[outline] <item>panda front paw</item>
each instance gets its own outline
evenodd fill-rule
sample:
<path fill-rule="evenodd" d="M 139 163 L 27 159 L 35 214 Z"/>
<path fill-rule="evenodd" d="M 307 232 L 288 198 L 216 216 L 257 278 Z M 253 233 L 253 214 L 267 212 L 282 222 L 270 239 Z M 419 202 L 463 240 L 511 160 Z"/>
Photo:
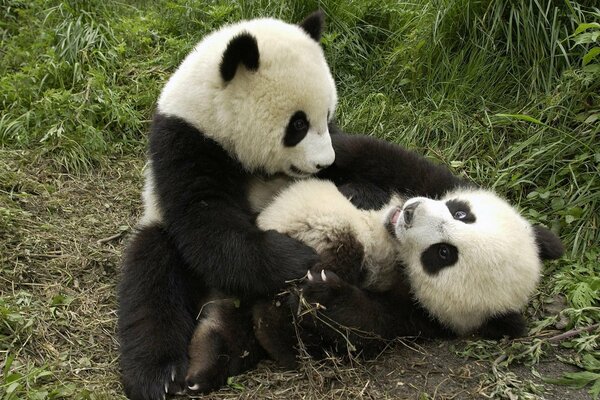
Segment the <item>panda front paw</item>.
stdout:
<path fill-rule="evenodd" d="M 315 250 L 308 246 L 297 240 L 281 234 L 273 230 L 264 232 L 266 254 L 271 254 L 270 263 L 268 270 L 267 284 L 270 294 L 274 293 L 285 287 L 286 282 L 301 279 L 306 275 L 307 271 L 319 261 L 319 257 Z"/>
<path fill-rule="evenodd" d="M 325 311 L 329 307 L 335 306 L 343 296 L 345 292 L 352 290 L 352 286 L 347 283 L 343 280 L 335 273 L 331 271 L 323 269 L 319 271 L 312 270 L 307 272 L 307 281 L 301 288 L 302 295 L 309 303 L 316 304 L 325 307 Z"/>
<path fill-rule="evenodd" d="M 172 395 L 180 395 L 185 393 L 185 376 L 187 369 L 187 356 L 186 359 L 176 362 L 169 363 L 162 368 L 154 370 L 150 370 L 149 366 L 145 366 L 143 371 L 137 371 L 136 377 L 124 375 L 123 383 L 127 397 L 133 400 L 163 400 Z"/>

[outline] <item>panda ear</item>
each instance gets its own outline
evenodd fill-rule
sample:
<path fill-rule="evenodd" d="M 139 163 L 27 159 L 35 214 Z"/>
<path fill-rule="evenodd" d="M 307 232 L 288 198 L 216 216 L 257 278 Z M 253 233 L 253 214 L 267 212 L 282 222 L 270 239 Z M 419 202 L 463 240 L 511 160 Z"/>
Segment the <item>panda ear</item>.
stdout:
<path fill-rule="evenodd" d="M 243 64 L 249 71 L 256 71 L 259 66 L 259 52 L 256 38 L 247 32 L 242 32 L 231 39 L 222 57 L 220 65 L 220 73 L 225 82 L 231 81 L 235 75 L 239 64 Z"/>
<path fill-rule="evenodd" d="M 324 14 L 322 10 L 317 10 L 308 16 L 299 24 L 302 29 L 313 39 L 317 42 L 321 41 L 320 40 L 324 25 Z"/>
<path fill-rule="evenodd" d="M 535 236 L 536 243 L 538 247 L 538 251 L 540 258 L 544 260 L 553 259 L 558 259 L 563 255 L 565 250 L 563 245 L 559 238 L 552 232 L 548 229 L 539 225 L 534 225 L 533 228 Z"/>

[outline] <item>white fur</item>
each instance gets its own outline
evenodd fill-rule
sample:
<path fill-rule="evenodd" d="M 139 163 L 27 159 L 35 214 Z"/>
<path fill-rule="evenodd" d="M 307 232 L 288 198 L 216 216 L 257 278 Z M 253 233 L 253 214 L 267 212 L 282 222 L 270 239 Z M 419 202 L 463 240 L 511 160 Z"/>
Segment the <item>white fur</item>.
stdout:
<path fill-rule="evenodd" d="M 409 227 L 401 214 L 396 226 L 396 233 L 401 243 L 401 253 L 415 297 L 434 315 L 442 322 L 458 333 L 465 334 L 477 328 L 489 317 L 509 311 L 517 311 L 524 307 L 535 288 L 540 276 L 541 264 L 532 227 L 514 208 L 493 193 L 482 190 L 460 190 L 447 194 L 438 201 L 426 198 L 415 198 L 407 200 L 405 206 L 420 201 Z M 458 260 L 456 264 L 443 268 L 436 274 L 428 274 L 421 265 L 421 253 L 431 245 L 442 242 L 451 244 L 458 248 Z M 453 198 L 468 202 L 472 213 L 477 217 L 475 223 L 465 223 L 453 218 L 445 203 Z"/>
<path fill-rule="evenodd" d="M 167 83 L 161 94 L 158 104 L 158 111 L 163 114 L 180 117 L 222 145 L 231 156 L 238 159 L 246 169 L 253 172 L 259 169 L 269 174 L 282 172 L 292 176 L 303 177 L 316 172 L 318 165 L 326 166 L 332 163 L 335 157 L 328 131 L 328 118 L 333 116 L 337 100 L 335 85 L 320 45 L 298 26 L 273 19 L 255 19 L 227 26 L 205 37 L 186 58 Z M 259 66 L 257 71 L 248 71 L 243 65 L 239 66 L 233 79 L 225 83 L 218 71 L 222 55 L 231 39 L 241 32 L 248 32 L 257 39 L 259 51 Z M 282 141 L 289 119 L 297 111 L 303 111 L 307 116 L 310 126 L 306 137 L 294 147 L 283 147 Z M 303 172 L 297 174 L 291 171 L 292 166 Z"/>
<path fill-rule="evenodd" d="M 297 239 L 310 246 L 320 253 L 338 246 L 340 238 L 350 232 L 364 247 L 364 267 L 367 273 L 365 286 L 382 290 L 389 288 L 394 267 L 398 257 L 398 243 L 384 225 L 387 207 L 380 211 L 361 211 L 340 193 L 332 182 L 309 179 L 293 184 L 281 192 L 263 211 L 257 218 L 257 225 L 264 230 L 273 229 Z"/>
<path fill-rule="evenodd" d="M 142 200 L 144 207 L 144 212 L 139 222 L 139 226 L 148 226 L 162 221 L 162 214 L 155 191 L 155 187 L 154 178 L 152 170 L 152 163 L 148 162 L 145 167 L 144 172 L 144 188 L 142 194 Z"/>

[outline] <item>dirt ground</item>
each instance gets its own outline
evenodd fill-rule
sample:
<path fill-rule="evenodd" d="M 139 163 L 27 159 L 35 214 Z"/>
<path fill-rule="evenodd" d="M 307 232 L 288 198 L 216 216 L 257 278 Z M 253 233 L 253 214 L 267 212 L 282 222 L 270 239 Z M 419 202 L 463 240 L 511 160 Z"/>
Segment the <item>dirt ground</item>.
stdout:
<path fill-rule="evenodd" d="M 110 166 L 80 177 L 52 172 L 43 162 L 33 162 L 26 152 L 0 150 L 0 262 L 1 267 L 0 292 L 6 309 L 21 316 L 23 321 L 10 322 L 7 339 L 3 329 L 2 353 L 16 356 L 12 367 L 23 372 L 39 366 L 53 373 L 31 383 L 30 387 L 49 385 L 73 385 L 74 393 L 90 392 L 98 399 L 123 398 L 118 378 L 118 343 L 116 333 L 116 306 L 115 289 L 118 278 L 121 253 L 140 213 L 140 198 L 143 156 L 112 159 Z M 493 369 L 493 361 L 462 357 L 458 354 L 466 345 L 466 341 L 436 342 L 397 344 L 372 361 L 345 361 L 305 362 L 301 371 L 282 371 L 266 360 L 255 370 L 232 379 L 230 386 L 203 398 L 212 399 L 351 399 L 435 399 L 508 398 L 591 399 L 586 389 L 576 390 L 543 383 L 539 376 L 556 377 L 575 368 L 558 360 L 557 356 L 567 354 L 558 347 L 544 355 L 535 367 L 518 364 Z"/>

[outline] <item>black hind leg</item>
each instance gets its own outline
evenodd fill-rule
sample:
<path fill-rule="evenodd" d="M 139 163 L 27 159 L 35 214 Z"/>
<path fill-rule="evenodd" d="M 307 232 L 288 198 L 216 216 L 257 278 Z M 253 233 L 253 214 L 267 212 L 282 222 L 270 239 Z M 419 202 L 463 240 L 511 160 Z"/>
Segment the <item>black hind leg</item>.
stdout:
<path fill-rule="evenodd" d="M 186 380 L 189 390 L 205 393 L 215 390 L 226 384 L 228 377 L 237 375 L 255 366 L 265 355 L 254 335 L 250 307 L 244 304 L 240 304 L 239 300 L 213 291 L 210 297 L 204 300 L 200 308 L 200 319 L 189 347 L 190 362 Z"/>
<path fill-rule="evenodd" d="M 176 249 L 165 232 L 159 226 L 149 226 L 141 229 L 130 242 L 125 252 L 121 280 L 118 293 L 119 307 L 119 330 L 121 349 L 121 363 L 123 384 L 127 396 L 133 400 L 147 400 L 164 399 L 166 395 L 185 391 L 185 376 L 188 365 L 187 349 L 194 330 L 198 297 L 204 292 L 199 279 L 191 275 L 185 267 Z"/>

